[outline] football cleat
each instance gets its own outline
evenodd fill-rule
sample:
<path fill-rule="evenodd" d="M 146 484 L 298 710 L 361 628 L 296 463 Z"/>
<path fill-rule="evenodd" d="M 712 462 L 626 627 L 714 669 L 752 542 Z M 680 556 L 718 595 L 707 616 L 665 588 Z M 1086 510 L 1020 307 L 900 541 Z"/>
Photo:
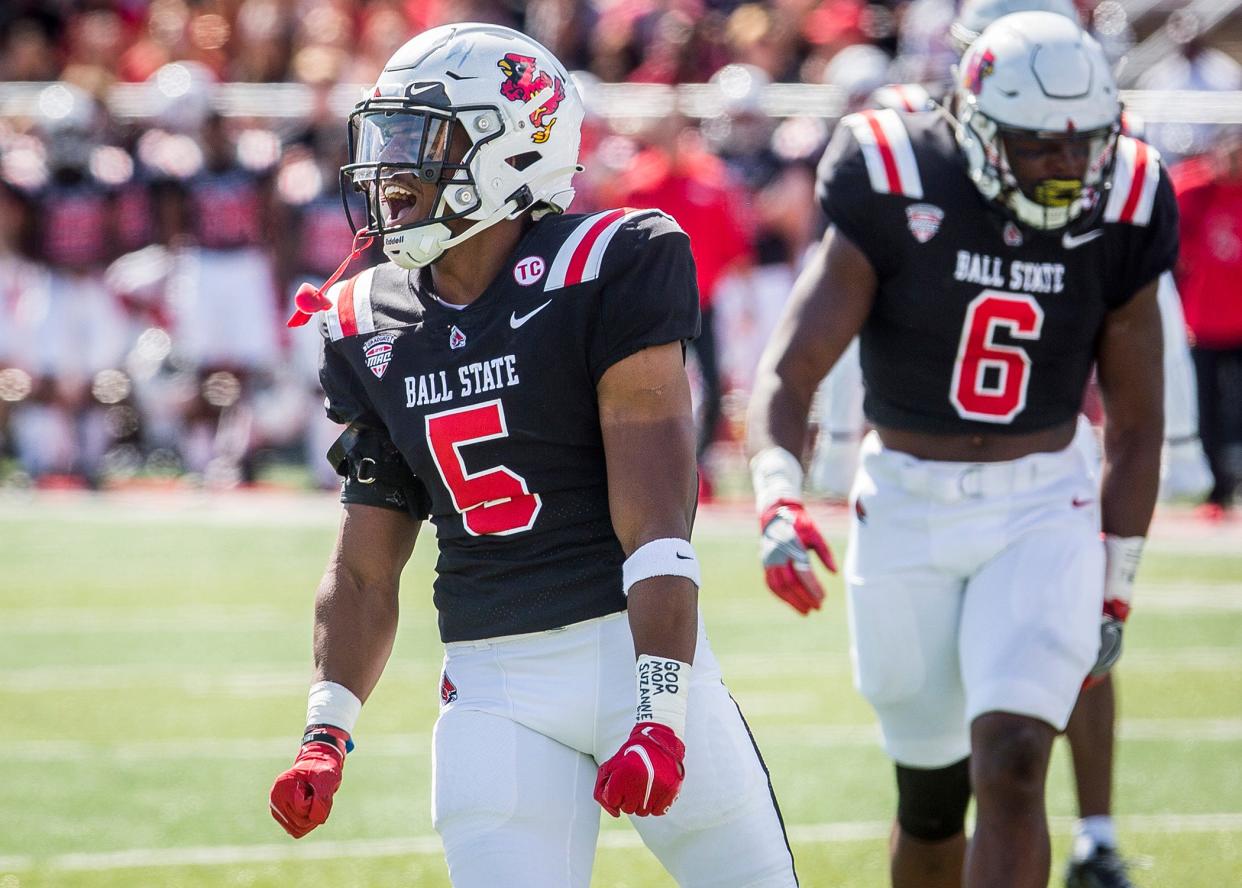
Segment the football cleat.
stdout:
<path fill-rule="evenodd" d="M 1066 888 L 1135 888 L 1129 878 L 1127 865 L 1114 848 L 1098 844 L 1090 855 L 1082 860 L 1071 860 L 1067 868 L 1065 880 Z"/>

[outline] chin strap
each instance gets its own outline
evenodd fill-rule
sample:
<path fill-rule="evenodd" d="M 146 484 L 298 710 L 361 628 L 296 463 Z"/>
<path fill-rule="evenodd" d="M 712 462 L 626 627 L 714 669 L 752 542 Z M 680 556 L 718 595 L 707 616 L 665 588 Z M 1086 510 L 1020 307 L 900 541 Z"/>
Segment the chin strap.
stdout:
<path fill-rule="evenodd" d="M 332 304 L 325 294 L 328 289 L 339 280 L 349 265 L 365 252 L 374 241 L 374 237 L 365 235 L 365 228 L 355 233 L 350 253 L 331 276 L 318 289 L 306 281 L 301 284 L 294 298 L 296 309 L 287 322 L 287 327 L 292 328 L 305 325 L 315 313 L 332 308 Z"/>

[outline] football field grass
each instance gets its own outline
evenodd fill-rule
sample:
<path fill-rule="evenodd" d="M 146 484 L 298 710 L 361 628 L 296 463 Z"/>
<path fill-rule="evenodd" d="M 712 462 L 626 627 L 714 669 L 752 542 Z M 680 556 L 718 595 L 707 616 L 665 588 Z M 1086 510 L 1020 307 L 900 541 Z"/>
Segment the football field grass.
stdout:
<path fill-rule="evenodd" d="M 6 739 L 0 750 L 0 888 L 152 888 L 448 886 L 440 846 L 430 824 L 430 731 L 437 711 L 440 650 L 429 596 L 434 542 L 428 531 L 403 579 L 402 624 L 392 661 L 357 726 L 358 742 L 328 824 L 295 844 L 267 813 L 267 788 L 297 751 L 310 668 L 311 599 L 335 531 L 336 506 L 328 496 L 271 503 L 259 495 L 218 500 L 188 496 L 167 507 L 126 499 L 0 500 L 0 714 Z M 1143 566 L 1119 675 L 1121 722 L 1116 803 L 1124 852 L 1140 861 L 1138 885 L 1194 888 L 1242 887 L 1242 530 L 1182 530 L 1165 539 L 1157 532 Z M 704 569 L 702 603 L 714 649 L 769 764 L 804 886 L 885 886 L 886 836 L 894 802 L 891 768 L 878 745 L 872 714 L 851 686 L 843 596 L 835 577 L 824 612 L 802 620 L 763 588 L 750 519 L 708 511 L 701 517 L 695 540 Z M 593 884 L 599 888 L 661 888 L 672 885 L 628 824 L 604 816 Z M 1074 808 L 1066 750 L 1060 742 L 1049 783 L 1057 886 Z M 843 546 L 839 518 L 828 525 L 839 553 Z"/>

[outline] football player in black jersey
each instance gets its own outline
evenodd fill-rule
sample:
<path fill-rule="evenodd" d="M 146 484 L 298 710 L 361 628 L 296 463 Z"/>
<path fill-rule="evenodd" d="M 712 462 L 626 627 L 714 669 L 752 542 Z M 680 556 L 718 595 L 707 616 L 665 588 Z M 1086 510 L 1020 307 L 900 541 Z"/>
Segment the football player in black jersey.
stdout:
<path fill-rule="evenodd" d="M 1065 878 L 1066 888 L 1130 888 L 1126 861 L 1121 857 L 1112 812 L 1112 795 L 1116 710 L 1115 682 L 1111 671 L 1093 679 L 1080 696 L 1064 733 L 1071 749 L 1079 817 L 1074 828 L 1074 840 Z M 1161 464 L 1161 498 L 1186 497 L 1206 488 L 1207 462 L 1197 432 L 1196 388 L 1181 305 L 1171 271 L 1161 275 L 1157 295 L 1164 329 L 1164 441 Z M 845 500 L 851 486 L 865 424 L 863 417 L 861 373 L 855 339 L 820 387 L 813 413 L 818 416 L 819 426 L 807 473 L 809 487 L 818 493 Z M 964 0 L 950 29 L 951 42 L 962 55 L 986 27 L 1001 16 L 1016 12 L 1039 11 L 1058 13 L 1078 23 L 1079 13 L 1071 0 Z M 920 84 L 886 84 L 867 97 L 865 106 L 908 112 L 933 110 L 941 100 L 952 110 L 952 87 L 935 98 Z M 1143 139 L 1141 121 L 1128 112 L 1122 118 L 1122 133 Z M 848 110 L 861 110 L 863 102 Z"/>
<path fill-rule="evenodd" d="M 1068 719 L 1085 677 L 1110 668 L 1156 493 L 1162 432 L 1161 322 L 1156 300 L 1157 279 L 1176 259 L 1176 206 L 1157 153 L 1120 133 L 1118 93 L 1101 48 L 1073 22 L 1053 13 L 1031 12 L 1004 17 L 985 30 L 962 60 L 954 117 L 941 110 L 906 116 L 887 109 L 845 117 L 820 165 L 820 195 L 831 224 L 761 365 L 750 417 L 753 478 L 762 519 L 765 572 L 771 589 L 804 613 L 820 606 L 824 592 L 811 571 L 808 549 L 827 550 L 801 503 L 801 451 L 814 389 L 856 333 L 860 335 L 869 433 L 851 495 L 853 513 L 846 571 L 857 684 L 878 714 L 887 751 L 896 762 L 899 797 L 890 868 L 894 886 L 1046 886 L 1050 866 L 1043 788 L 1051 743 Z M 1092 432 L 1077 418 L 1091 365 L 1097 366 L 1108 418 L 1102 479 L 1096 482 Z M 977 828 L 967 848 L 963 823 L 972 789 L 977 801 Z"/>
<path fill-rule="evenodd" d="M 425 518 L 434 523 L 440 549 L 434 595 L 446 651 L 434 745 L 433 821 L 444 842 L 451 880 L 457 886 L 584 886 L 589 882 L 601 808 L 631 814 L 643 839 L 681 885 L 794 886 L 793 861 L 761 759 L 723 683 L 697 614 L 699 567 L 689 540 L 695 497 L 694 432 L 682 345 L 698 331 L 698 300 L 687 238 L 671 218 L 655 211 L 622 209 L 565 216 L 573 196 L 583 105 L 564 68 L 545 48 L 516 31 L 465 23 L 429 30 L 399 49 L 349 121 L 351 161 L 342 171 L 346 185 L 360 189 L 369 211 L 362 234 L 377 237 L 390 261 L 323 290 L 303 289 L 292 325 L 316 318 L 325 339 L 321 376 L 330 417 L 350 427 L 330 454 L 344 477 L 344 514 L 336 547 L 315 601 L 315 666 L 302 751 L 271 789 L 271 812 L 297 838 L 326 820 L 361 706 L 377 683 L 394 640 L 400 574 Z"/>

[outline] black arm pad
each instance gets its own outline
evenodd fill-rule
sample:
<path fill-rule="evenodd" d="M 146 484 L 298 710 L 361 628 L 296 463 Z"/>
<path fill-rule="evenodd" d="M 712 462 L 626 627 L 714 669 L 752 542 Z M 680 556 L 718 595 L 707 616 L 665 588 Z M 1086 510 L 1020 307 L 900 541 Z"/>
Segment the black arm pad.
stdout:
<path fill-rule="evenodd" d="M 382 429 L 355 423 L 348 426 L 328 451 L 327 458 L 334 469 L 343 479 L 341 499 L 343 503 L 367 505 L 405 512 L 420 521 L 430 514 L 430 498 L 423 484 L 409 467 L 404 458 Z"/>

